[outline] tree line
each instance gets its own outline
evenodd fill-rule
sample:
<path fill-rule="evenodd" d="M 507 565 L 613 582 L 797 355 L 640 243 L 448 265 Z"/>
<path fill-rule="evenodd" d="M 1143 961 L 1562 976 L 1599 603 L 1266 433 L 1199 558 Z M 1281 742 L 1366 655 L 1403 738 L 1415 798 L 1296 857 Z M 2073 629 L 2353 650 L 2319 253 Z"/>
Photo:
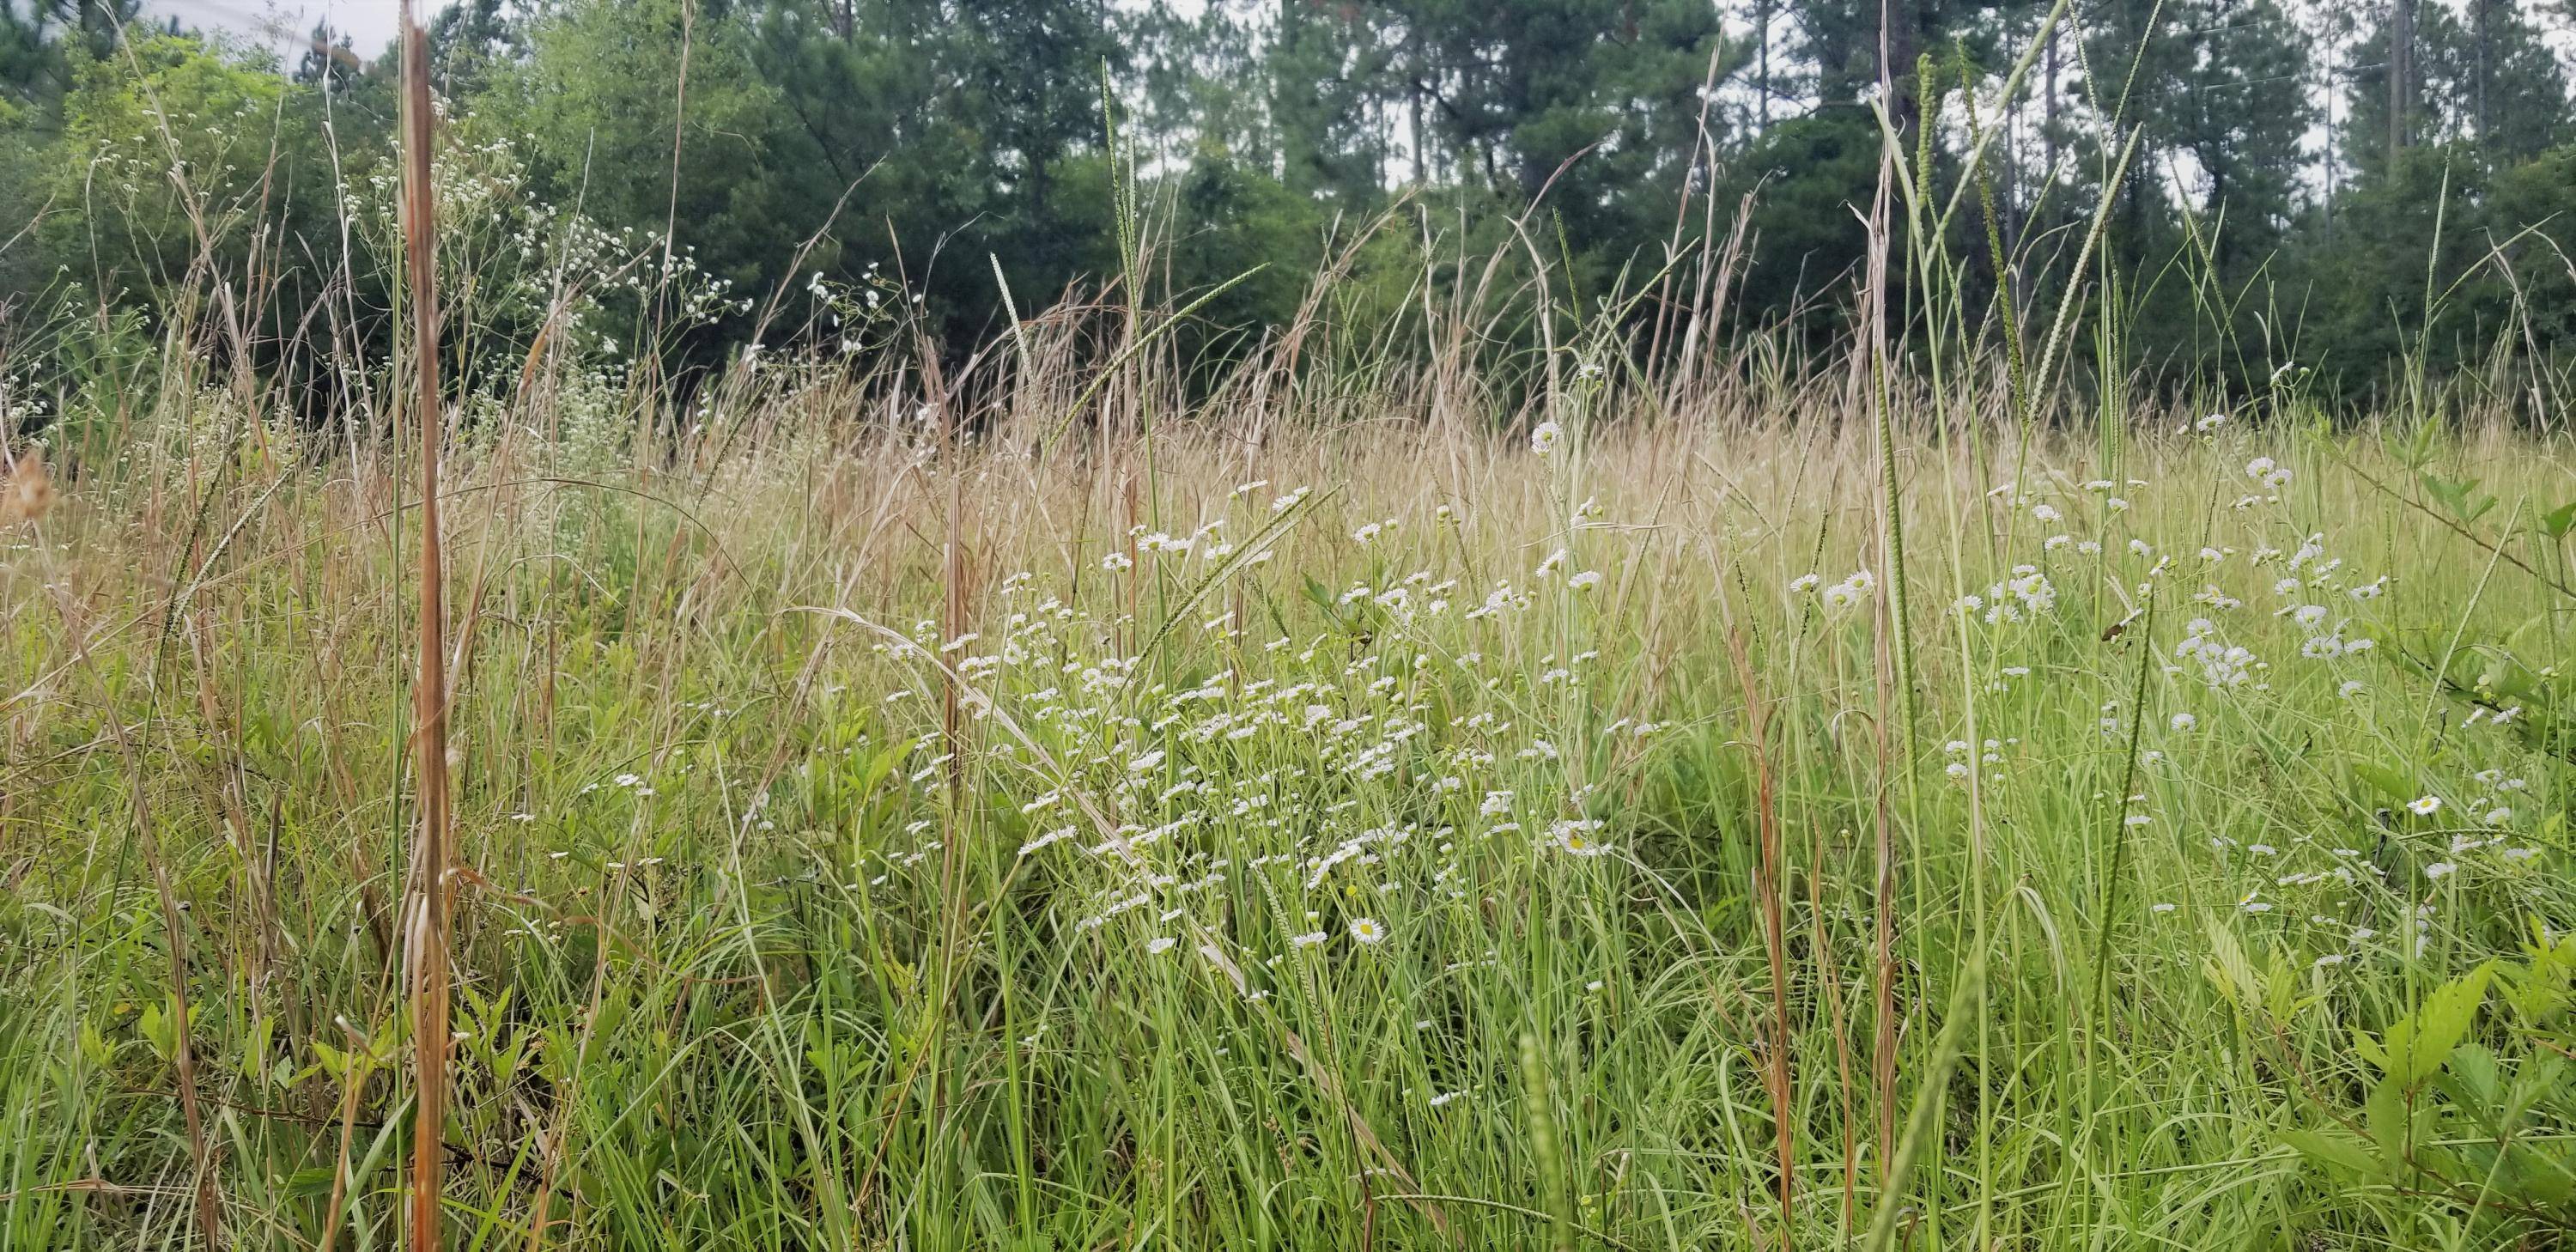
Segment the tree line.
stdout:
<path fill-rule="evenodd" d="M 1823 350 L 1848 332 L 1883 146 L 1969 207 L 1949 217 L 1958 291 L 1992 309 L 2050 308 L 2072 282 L 2120 329 L 2113 369 L 2179 386 L 2252 387 L 2295 367 L 2325 395 L 2361 402 L 2404 384 L 2396 370 L 2476 375 L 2508 357 L 2564 369 L 2576 337 L 2576 101 L 2553 40 L 2576 11 L 2509 0 L 2380 0 L 2293 10 L 2277 0 L 1516 0 L 1017 0 L 463 0 L 434 14 L 431 41 L 449 148 L 441 163 L 467 317 L 499 343 L 577 332 L 603 359 L 704 365 L 801 337 L 859 351 L 893 330 L 953 352 L 1062 299 L 1150 283 L 1137 297 L 1197 299 L 1188 351 L 1223 355 L 1296 317 L 1320 268 L 1341 266 L 1343 307 L 1397 317 L 1423 284 L 1468 282 L 1469 259 L 1520 253 L 1559 276 L 1540 316 L 1600 307 L 1694 250 L 1747 241 L 1729 315 L 1738 331 Z M 366 356 L 390 306 L 391 58 L 319 26 L 298 58 L 144 19 L 135 0 L 0 0 L 0 335 L 59 359 L 143 353 L 181 305 L 217 349 L 316 374 Z M 258 294 L 226 310 L 212 293 L 229 279 Z M 1150 272 L 1138 272 L 1136 231 L 1152 232 Z"/>

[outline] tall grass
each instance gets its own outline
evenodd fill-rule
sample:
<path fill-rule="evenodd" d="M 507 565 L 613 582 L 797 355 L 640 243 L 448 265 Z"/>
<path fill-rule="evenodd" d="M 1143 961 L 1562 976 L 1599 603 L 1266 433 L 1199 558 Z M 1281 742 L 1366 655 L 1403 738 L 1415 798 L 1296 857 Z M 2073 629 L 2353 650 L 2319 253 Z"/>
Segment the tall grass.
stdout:
<path fill-rule="evenodd" d="M 183 364 L 201 326 L 172 324 L 164 381 L 8 531 L 0 676 L 0 1245 L 71 1246 L 1006 1247 L 2555 1246 L 2576 1184 L 2571 1073 L 2567 512 L 2576 481 L 2565 441 L 2425 409 L 2337 428 L 2282 381 L 2221 407 L 2066 381 L 2079 352 L 2119 361 L 2114 285 L 2076 286 L 2049 323 L 2003 334 L 1958 281 L 1930 161 L 1892 146 L 1858 343 L 1820 363 L 1725 322 L 1739 245 L 1691 252 L 1586 303 L 1555 284 L 1535 215 L 1503 259 L 1447 257 L 1392 322 L 1353 321 L 1328 266 L 1301 318 L 1215 376 L 1171 347 L 1200 292 L 1149 300 L 1155 215 L 1123 207 L 1120 290 L 1013 324 L 971 360 L 943 360 L 898 324 L 855 354 L 793 334 L 697 388 L 598 377 L 540 336 L 500 394 L 450 404 L 409 465 L 359 420 L 302 423 L 255 377 L 212 387 Z M 1894 310 L 1889 275 L 1912 266 L 1929 296 Z"/>
<path fill-rule="evenodd" d="M 850 431 L 781 433 L 732 462 L 537 475 L 492 456 L 446 486 L 462 601 L 484 605 L 455 680 L 457 1040 L 447 1210 L 476 1243 L 854 1244 L 1532 1242 L 1549 1226 L 1636 1246 L 1764 1243 L 1767 1205 L 1801 1242 L 1843 1242 L 1876 1220 L 1914 1237 L 2205 1242 L 2377 1229 L 2274 1139 L 2354 1080 L 2348 1031 L 2382 1029 L 2428 987 L 2565 919 L 2563 734 L 2492 725 L 2407 663 L 2478 645 L 2545 661 L 2556 593 L 2481 550 L 2341 468 L 2394 472 L 2370 440 L 2259 427 L 2137 441 L 2117 469 L 2044 437 L 2012 494 L 1930 457 L 1902 469 L 1899 499 L 1932 540 L 1907 575 L 2027 609 L 2017 623 L 1934 613 L 1912 641 L 1924 747 L 1879 754 L 1878 601 L 1875 436 L 1796 412 L 1756 426 L 1707 411 L 1583 429 L 1547 458 L 1522 440 L 1405 421 L 1305 428 L 1249 455 L 1222 422 L 1166 424 L 1144 504 L 1194 547 L 1129 541 L 1114 449 L 1034 463 Z M 326 457 L 241 477 L 208 504 L 233 542 L 174 573 L 154 499 L 180 472 L 81 482 L 11 556 L 11 934 L 4 1050 L 16 1246 L 192 1239 L 175 1062 L 195 1056 L 213 1182 L 231 1242 L 385 1241 L 394 1230 L 410 1045 L 384 912 L 392 875 L 405 556 L 386 542 L 375 469 Z M 2567 491 L 2565 461 L 2494 431 L 2441 454 L 2494 466 L 2486 489 L 2526 499 Z M 2279 1020 L 2203 975 L 2218 936 L 2296 976 Z M 2242 685 L 2213 690 L 2180 622 L 2197 613 L 2260 659 Z M 2324 603 L 2375 651 L 2315 660 L 2286 600 Z M 2478 1243 L 2497 1222 L 2445 1197 L 2389 1192 L 2404 1218 Z M 2361 782 L 2360 768 L 2401 769 L 2447 807 L 2418 819 Z M 2317 534 L 2332 587 L 2273 597 L 2282 562 Z M 2255 454 L 2294 467 L 2278 501 L 2231 508 Z M 1891 900 L 1870 842 L 1882 808 L 1904 873 Z M 276 910 L 276 975 L 257 979 L 261 898 Z M 152 872 L 172 882 L 171 940 L 150 919 Z M 1892 1157 L 1918 1162 L 1902 1197 L 1878 1190 Z M 2204 581 L 2245 607 L 2191 606 Z"/>
<path fill-rule="evenodd" d="M 447 729 L 446 624 L 440 479 L 444 425 L 440 374 L 432 101 L 426 33 L 405 0 L 400 7 L 402 66 L 402 180 L 406 328 L 411 345 L 409 415 L 418 435 L 418 555 L 416 657 L 412 694 L 416 827 L 404 897 L 403 953 L 408 1020 L 414 1036 L 413 1133 L 409 1247 L 441 1248 L 445 1133 L 451 1010 L 449 875 L 452 864 Z"/>

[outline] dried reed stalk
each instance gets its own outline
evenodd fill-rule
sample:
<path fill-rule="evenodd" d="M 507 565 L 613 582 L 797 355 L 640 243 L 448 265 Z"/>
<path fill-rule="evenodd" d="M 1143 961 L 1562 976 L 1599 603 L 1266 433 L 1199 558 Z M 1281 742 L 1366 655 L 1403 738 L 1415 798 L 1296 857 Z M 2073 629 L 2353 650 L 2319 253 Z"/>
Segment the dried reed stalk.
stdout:
<path fill-rule="evenodd" d="M 443 586 L 439 498 L 441 422 L 438 385 L 432 149 L 433 111 L 429 88 L 426 41 L 410 0 L 402 0 L 403 78 L 403 223 L 413 350 L 413 417 L 419 429 L 420 539 L 418 661 L 413 697 L 419 820 L 405 925 L 406 991 L 413 1023 L 417 1091 L 413 1141 L 410 1247 L 416 1252 L 439 1248 L 443 1123 L 450 1041 L 446 873 L 449 861 Z"/>

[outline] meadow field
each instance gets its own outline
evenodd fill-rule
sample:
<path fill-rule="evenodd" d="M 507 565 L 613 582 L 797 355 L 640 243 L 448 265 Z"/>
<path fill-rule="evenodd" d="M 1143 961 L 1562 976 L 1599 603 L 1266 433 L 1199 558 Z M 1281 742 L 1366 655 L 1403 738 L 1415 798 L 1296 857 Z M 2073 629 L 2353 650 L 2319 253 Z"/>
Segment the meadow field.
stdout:
<path fill-rule="evenodd" d="M 975 439 L 907 423 L 912 396 L 827 371 L 774 373 L 673 443 L 611 444 L 578 385 L 451 442 L 447 485 L 452 1057 L 442 1137 L 449 1228 L 462 1247 L 2557 1247 L 2576 1208 L 2576 1082 L 2571 1082 L 2567 508 L 2576 477 L 2563 434 L 2306 419 L 2294 396 L 2021 433 L 1969 387 L 1898 395 L 1881 430 L 1842 378 L 1660 390 L 1571 349 L 1504 430 L 1471 376 L 1406 374 L 1257 396 L 1258 371 L 1195 403 L 1155 369 L 1035 370 L 977 394 Z M 399 1240 L 417 1055 L 403 978 L 416 532 L 400 455 L 253 417 L 213 386 L 136 415 L 119 459 L 19 490 L 5 561 L 7 768 L 0 780 L 0 1242 L 10 1247 L 385 1247 Z M 1048 442 L 1089 393 L 1099 426 Z"/>
<path fill-rule="evenodd" d="M 1564 214 L 1463 186 L 1394 189 L 1367 215 L 1299 191 L 1325 259 L 1307 274 L 1209 260 L 1184 182 L 1125 144 L 1104 59 L 1090 226 L 1113 260 L 1043 289 L 991 250 L 918 280 L 889 215 L 887 265 L 817 227 L 756 293 L 697 261 L 682 200 L 685 125 L 654 132 L 659 232 L 597 225 L 479 122 L 411 29 L 398 67 L 335 69 L 324 28 L 299 99 L 324 124 L 263 142 L 328 140 L 334 214 L 288 230 L 292 185 L 232 158 L 274 69 L 158 29 L 109 25 L 38 152 L 127 208 L 49 207 L 15 237 L 92 259 L 0 302 L 0 1249 L 358 1250 L 1860 1249 L 2569 1249 L 2576 1239 L 2576 455 L 2555 246 L 2535 225 L 2461 264 L 2435 190 L 2418 307 L 2388 311 L 2400 348 L 2330 369 L 2263 267 L 2182 199 L 2173 263 L 2133 264 L 2134 190 L 2033 217 L 1997 213 L 1988 128 L 2044 64 L 2056 124 L 2058 3 L 2005 75 L 1922 59 L 1915 114 L 1881 65 L 1862 193 L 1829 200 L 1859 247 L 1831 280 L 1760 310 L 1761 209 L 1716 195 L 1713 44 L 1666 241 L 1575 244 Z M 752 116 L 754 33 L 726 12 L 593 4 L 452 10 L 444 46 L 509 50 L 521 75 L 665 45 L 725 125 Z M 2127 188 L 2142 133 L 2115 113 L 2045 187 Z M 400 115 L 359 177 L 340 174 L 339 92 Z"/>

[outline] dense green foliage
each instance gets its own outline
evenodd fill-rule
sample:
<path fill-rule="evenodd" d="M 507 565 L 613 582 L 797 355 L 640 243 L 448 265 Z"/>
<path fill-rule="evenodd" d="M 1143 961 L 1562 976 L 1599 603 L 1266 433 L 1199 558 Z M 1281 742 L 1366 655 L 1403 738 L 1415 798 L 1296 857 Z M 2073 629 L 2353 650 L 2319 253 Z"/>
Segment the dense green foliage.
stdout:
<path fill-rule="evenodd" d="M 704 278 L 731 282 L 734 308 L 672 335 L 659 294 L 597 327 L 628 354 L 697 370 L 783 332 L 757 305 L 815 272 L 846 285 L 898 274 L 954 359 L 1004 317 L 997 268 L 1027 314 L 1121 278 L 1113 143 L 1133 149 L 1146 218 L 1169 236 L 1142 295 L 1179 300 L 1262 267 L 1208 308 L 1190 348 L 1236 350 L 1294 320 L 1311 274 L 1389 206 L 1404 210 L 1354 272 L 1400 302 L 1429 257 L 1541 252 L 1580 293 L 1660 270 L 1676 252 L 1724 245 L 1740 198 L 1754 197 L 1735 322 L 1825 345 L 1850 324 L 1849 283 L 1865 246 L 1858 218 L 1878 182 L 1880 5 L 1851 0 L 1230 1 L 1197 6 L 1041 0 L 1003 5 L 920 0 L 465 0 L 436 16 L 434 63 L 457 134 L 510 145 L 512 210 L 555 224 L 582 219 L 658 266 L 665 232 Z M 2038 0 L 1909 0 L 1885 33 L 1899 146 L 1911 150 L 1931 110 L 1930 162 L 1955 175 L 1978 137 L 2002 128 L 1977 203 L 1949 219 L 1968 292 L 2048 308 L 2106 197 L 2103 272 L 2121 276 L 2122 371 L 2242 392 L 2292 362 L 2348 401 L 2393 395 L 2401 353 L 2433 372 L 2497 376 L 2498 356 L 2563 376 L 2576 306 L 2565 205 L 2576 202 L 2576 100 L 2544 29 L 2564 15 L 2498 1 L 2290 10 L 2277 0 L 2115 0 L 2058 11 Z M 161 317 L 205 295 L 180 272 L 211 248 L 213 276 L 278 283 L 234 344 L 287 378 L 313 379 L 315 360 L 381 343 L 387 301 L 379 254 L 341 229 L 337 187 L 364 187 L 387 167 L 388 71 L 321 27 L 297 63 L 125 25 L 128 0 L 9 0 L 0 11 L 0 223 L 43 222 L 0 252 L 0 301 L 25 341 L 51 312 L 108 302 Z M 318 352 L 308 312 L 323 289 L 339 290 L 337 348 Z M 2541 421 L 2549 404 L 2498 380 L 2494 397 Z M 543 228 L 518 238 L 540 271 L 559 264 Z M 188 221 L 172 163 L 212 209 Z M 2025 49 L 2033 61 L 2006 109 L 1998 96 Z M 511 358 L 530 346 L 524 325 L 491 341 Z"/>

